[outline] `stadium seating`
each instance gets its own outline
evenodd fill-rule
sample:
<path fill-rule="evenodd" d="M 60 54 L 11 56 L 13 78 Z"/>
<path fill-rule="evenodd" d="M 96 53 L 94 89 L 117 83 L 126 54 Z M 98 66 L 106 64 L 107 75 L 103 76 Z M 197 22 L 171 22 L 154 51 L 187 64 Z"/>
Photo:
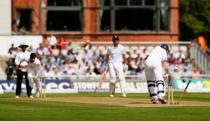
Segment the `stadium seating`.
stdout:
<path fill-rule="evenodd" d="M 104 64 L 105 64 L 104 56 L 106 52 L 106 46 L 102 45 L 93 45 L 89 48 L 82 46 L 78 46 L 78 44 L 77 43 L 77 47 L 73 46 L 62 49 L 63 48 L 58 48 L 44 47 L 44 50 L 41 46 L 39 47 L 34 49 L 39 55 L 40 58 L 45 70 L 45 74 L 48 76 L 52 76 L 73 75 L 77 75 L 100 74 L 103 70 L 105 66 Z M 125 45 L 128 62 L 128 70 L 127 75 L 142 75 L 144 64 L 143 66 L 145 56 L 152 51 L 156 45 L 145 45 L 140 44 L 138 45 Z M 186 64 L 186 60 L 190 60 L 189 56 L 187 56 L 189 50 L 187 49 L 186 45 L 180 45 L 182 46 L 174 45 L 170 45 L 171 50 L 170 59 L 170 71 L 173 72 L 175 68 L 175 67 L 179 67 L 179 69 L 180 73 L 187 70 L 183 69 L 187 67 L 190 74 L 194 69 L 191 62 L 187 62 L 187 66 Z M 190 68 L 191 70 L 188 69 Z"/>

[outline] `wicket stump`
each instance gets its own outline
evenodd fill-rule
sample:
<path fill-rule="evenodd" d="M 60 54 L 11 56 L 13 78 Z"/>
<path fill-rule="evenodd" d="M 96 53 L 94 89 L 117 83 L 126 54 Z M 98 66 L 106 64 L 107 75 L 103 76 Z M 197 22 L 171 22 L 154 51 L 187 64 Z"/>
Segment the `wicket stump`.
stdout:
<path fill-rule="evenodd" d="M 46 90 L 45 79 L 42 79 L 41 82 L 41 98 L 45 98 L 46 96 Z"/>
<path fill-rule="evenodd" d="M 172 80 L 169 74 L 167 78 L 168 82 L 168 104 L 174 104 L 174 96 L 173 91 Z"/>

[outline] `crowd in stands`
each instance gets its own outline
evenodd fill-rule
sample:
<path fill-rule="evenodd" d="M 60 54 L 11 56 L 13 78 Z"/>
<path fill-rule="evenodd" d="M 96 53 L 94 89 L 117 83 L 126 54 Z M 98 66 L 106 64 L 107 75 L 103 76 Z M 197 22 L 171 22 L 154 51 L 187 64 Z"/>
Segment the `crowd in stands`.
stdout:
<path fill-rule="evenodd" d="M 70 42 L 64 46 L 59 44 L 55 42 L 55 38 L 51 36 L 47 39 L 49 40 L 49 44 L 45 45 L 41 43 L 38 48 L 29 47 L 27 51 L 36 52 L 43 66 L 45 76 L 47 77 L 60 78 L 72 75 L 88 75 L 95 76 L 102 73 L 104 71 L 106 64 L 104 59 L 106 54 L 106 46 L 101 46 L 93 45 L 90 41 L 86 41 L 86 43 L 82 45 L 78 43 Z M 169 56 L 169 60 L 170 64 L 168 70 L 165 70 L 164 74 L 168 71 L 172 73 L 178 77 L 183 76 L 187 76 L 191 75 L 195 77 L 200 75 L 198 68 L 194 65 L 190 56 L 190 46 L 186 46 L 170 45 L 171 49 L 171 52 Z M 126 73 L 128 75 L 136 75 L 140 78 L 144 78 L 144 61 L 148 54 L 156 45 L 138 45 L 128 46 L 124 45 L 126 46 L 126 57 L 128 61 L 127 65 L 128 69 Z M 7 74 L 8 79 L 11 79 L 12 73 L 16 71 L 14 71 L 14 62 L 15 54 L 20 50 L 13 45 L 9 50 L 11 57 L 8 65 Z"/>

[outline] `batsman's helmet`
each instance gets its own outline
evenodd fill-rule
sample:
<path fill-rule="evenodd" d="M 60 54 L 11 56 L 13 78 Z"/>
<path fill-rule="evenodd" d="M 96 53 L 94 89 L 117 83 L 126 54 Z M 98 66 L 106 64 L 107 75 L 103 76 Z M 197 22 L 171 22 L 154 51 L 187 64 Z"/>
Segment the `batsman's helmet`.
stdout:
<path fill-rule="evenodd" d="M 160 47 L 168 51 L 169 51 L 169 47 L 168 44 L 161 44 Z"/>
<path fill-rule="evenodd" d="M 119 36 L 117 35 L 113 35 L 112 38 L 112 40 L 119 40 Z"/>
<path fill-rule="evenodd" d="M 34 59 L 36 56 L 36 54 L 35 53 L 31 53 L 30 55 L 30 59 Z"/>

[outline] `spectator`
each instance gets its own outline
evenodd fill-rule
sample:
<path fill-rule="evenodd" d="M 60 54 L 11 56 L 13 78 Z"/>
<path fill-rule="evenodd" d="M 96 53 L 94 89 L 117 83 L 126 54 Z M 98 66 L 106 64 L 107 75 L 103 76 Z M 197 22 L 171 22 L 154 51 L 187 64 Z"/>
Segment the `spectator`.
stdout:
<path fill-rule="evenodd" d="M 97 61 L 94 61 L 93 64 L 94 68 L 93 66 L 93 72 L 96 74 L 101 74 Z"/>
<path fill-rule="evenodd" d="M 97 60 L 99 56 L 100 55 L 98 55 L 96 50 L 93 50 L 93 53 L 91 57 L 90 56 L 92 62 L 93 61 L 97 61 Z"/>
<path fill-rule="evenodd" d="M 58 56 L 59 54 L 59 49 L 55 46 L 51 46 L 53 56 Z"/>
<path fill-rule="evenodd" d="M 52 47 L 57 45 L 57 40 L 55 36 L 54 36 L 51 32 L 50 37 L 47 38 L 48 42 L 50 47 L 52 48 Z"/>
<path fill-rule="evenodd" d="M 189 68 L 184 68 L 183 70 L 183 74 L 182 72 L 181 75 L 183 77 L 189 77 L 193 74 L 187 69 Z"/>
<path fill-rule="evenodd" d="M 11 46 L 8 51 L 9 55 L 10 56 L 7 64 L 8 64 L 7 67 L 6 72 L 7 76 L 7 80 L 11 80 L 13 75 L 13 73 L 15 66 L 15 59 L 17 51 L 17 48 L 13 46 L 15 45 L 13 44 L 11 44 Z"/>
<path fill-rule="evenodd" d="M 92 48 L 92 43 L 91 45 L 90 40 L 87 40 L 85 44 L 83 45 L 84 49 L 91 50 Z"/>
<path fill-rule="evenodd" d="M 180 71 L 177 66 L 175 66 L 173 71 L 171 75 L 172 79 L 179 79 L 181 75 Z"/>
<path fill-rule="evenodd" d="M 16 46 L 15 48 L 13 43 L 12 42 L 10 49 L 9 47 L 8 53 L 11 54 L 14 52 L 12 51 L 16 51 Z"/>
<path fill-rule="evenodd" d="M 142 50 L 144 51 L 142 52 L 140 57 L 144 59 L 148 56 L 147 49 L 146 48 Z"/>
<path fill-rule="evenodd" d="M 62 36 L 61 38 L 57 40 L 57 44 L 60 48 L 65 49 L 66 48 L 66 44 L 68 40 L 66 39 Z"/>
<path fill-rule="evenodd" d="M 200 72 L 196 67 L 194 68 L 193 69 L 192 74 L 192 78 L 195 79 L 199 78 L 200 74 Z"/>

